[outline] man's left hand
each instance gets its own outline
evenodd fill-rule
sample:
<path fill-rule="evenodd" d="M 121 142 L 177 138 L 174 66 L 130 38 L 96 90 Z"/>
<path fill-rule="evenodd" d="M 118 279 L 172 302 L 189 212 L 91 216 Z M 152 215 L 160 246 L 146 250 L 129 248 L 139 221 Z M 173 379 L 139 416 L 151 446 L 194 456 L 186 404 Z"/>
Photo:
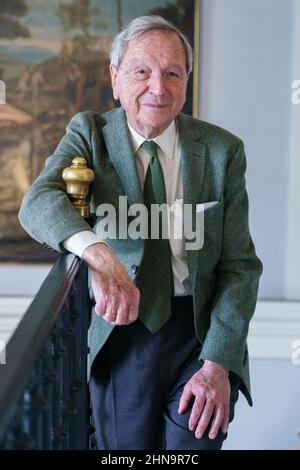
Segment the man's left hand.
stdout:
<path fill-rule="evenodd" d="M 230 397 L 231 388 L 228 376 L 228 370 L 221 366 L 211 361 L 205 360 L 204 364 L 200 370 L 196 372 L 186 384 L 181 397 L 178 412 L 179 414 L 183 414 L 187 410 L 190 400 L 195 397 L 189 421 L 189 429 L 195 432 L 195 438 L 201 439 L 210 421 L 213 418 L 209 433 L 209 438 L 214 440 L 220 428 L 224 434 L 227 432 L 229 419 Z"/>

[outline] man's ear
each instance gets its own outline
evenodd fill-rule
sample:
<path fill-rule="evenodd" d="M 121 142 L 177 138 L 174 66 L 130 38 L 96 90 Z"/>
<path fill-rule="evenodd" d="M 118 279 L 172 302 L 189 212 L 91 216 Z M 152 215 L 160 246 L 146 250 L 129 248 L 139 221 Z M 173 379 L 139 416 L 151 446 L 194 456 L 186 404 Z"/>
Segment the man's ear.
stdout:
<path fill-rule="evenodd" d="M 109 69 L 110 70 L 111 82 L 113 92 L 113 96 L 115 100 L 119 100 L 119 96 L 117 84 L 117 77 L 118 71 L 116 67 L 114 65 L 110 64 Z"/>

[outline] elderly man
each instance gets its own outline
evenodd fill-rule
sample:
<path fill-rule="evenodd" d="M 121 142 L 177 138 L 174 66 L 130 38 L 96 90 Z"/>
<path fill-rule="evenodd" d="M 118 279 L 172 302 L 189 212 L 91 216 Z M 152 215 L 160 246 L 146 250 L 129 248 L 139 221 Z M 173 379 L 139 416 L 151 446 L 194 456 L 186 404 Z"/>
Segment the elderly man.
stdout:
<path fill-rule="evenodd" d="M 172 25 L 158 16 L 136 18 L 115 39 L 112 46 L 110 70 L 114 97 L 120 100 L 121 106 L 102 115 L 91 112 L 78 113 L 70 122 L 66 134 L 27 194 L 20 212 L 21 223 L 33 237 L 59 251 L 69 250 L 81 256 L 89 267 L 95 304 L 90 330 L 91 398 L 99 449 L 220 449 L 227 434 L 228 424 L 233 418 L 234 406 L 241 388 L 251 405 L 246 337 L 249 323 L 255 307 L 261 264 L 255 253 L 248 226 L 248 204 L 244 175 L 246 165 L 242 141 L 227 131 L 181 114 L 186 95 L 188 77 L 192 67 L 192 52 L 186 37 Z M 105 203 L 111 204 L 120 217 L 120 196 L 127 196 L 129 209 L 134 203 L 144 203 L 149 210 L 153 204 L 191 204 L 194 223 L 198 209 L 204 211 L 204 246 L 200 248 L 186 250 L 185 239 L 165 238 L 159 230 L 159 237 L 138 238 L 106 235 L 102 229 L 103 212 L 99 210 L 94 232 L 76 213 L 69 201 L 61 174 L 76 155 L 84 156 L 95 172 L 95 181 L 92 188 L 93 201 L 96 208 Z"/>

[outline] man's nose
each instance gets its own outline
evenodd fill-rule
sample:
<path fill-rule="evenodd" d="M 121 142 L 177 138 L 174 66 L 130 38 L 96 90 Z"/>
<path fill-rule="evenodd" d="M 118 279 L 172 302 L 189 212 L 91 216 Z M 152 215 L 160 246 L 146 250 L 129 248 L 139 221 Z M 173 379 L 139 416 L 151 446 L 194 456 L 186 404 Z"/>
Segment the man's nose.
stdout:
<path fill-rule="evenodd" d="M 165 94 L 166 89 L 165 86 L 165 79 L 163 75 L 159 73 L 155 73 L 157 74 L 151 74 L 151 77 L 150 77 L 148 82 L 149 86 L 149 92 L 154 94 L 157 95 L 161 95 Z"/>

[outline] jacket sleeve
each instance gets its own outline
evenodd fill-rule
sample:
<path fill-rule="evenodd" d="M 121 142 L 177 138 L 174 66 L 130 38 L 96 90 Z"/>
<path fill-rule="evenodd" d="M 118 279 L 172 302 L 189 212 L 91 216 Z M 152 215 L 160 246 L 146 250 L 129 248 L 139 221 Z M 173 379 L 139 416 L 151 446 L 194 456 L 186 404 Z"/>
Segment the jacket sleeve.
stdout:
<path fill-rule="evenodd" d="M 87 230 L 91 231 L 91 227 L 84 221 L 73 207 L 66 193 L 66 185 L 62 177 L 62 173 L 64 169 L 72 164 L 72 159 L 77 156 L 82 156 L 86 158 L 90 167 L 92 159 L 90 140 L 91 127 L 88 115 L 85 113 L 78 113 L 71 120 L 67 127 L 65 136 L 62 138 L 55 151 L 46 161 L 44 169 L 26 193 L 19 212 L 19 220 L 21 224 L 31 237 L 59 252 L 65 251 L 62 244 L 65 239 L 78 232 L 83 230 Z"/>
<path fill-rule="evenodd" d="M 259 279 L 262 272 L 262 265 L 256 254 L 249 230 L 248 215 L 248 199 L 245 182 L 246 161 L 243 144 L 240 140 L 237 150 L 228 162 L 224 191 L 224 219 L 222 249 L 217 268 L 217 278 L 214 301 L 212 306 L 210 326 L 205 338 L 199 359 L 207 359 L 219 364 L 240 375 L 242 374 L 243 364 L 246 358 L 247 352 L 246 340 L 250 321 L 254 312 L 256 303 Z"/>

